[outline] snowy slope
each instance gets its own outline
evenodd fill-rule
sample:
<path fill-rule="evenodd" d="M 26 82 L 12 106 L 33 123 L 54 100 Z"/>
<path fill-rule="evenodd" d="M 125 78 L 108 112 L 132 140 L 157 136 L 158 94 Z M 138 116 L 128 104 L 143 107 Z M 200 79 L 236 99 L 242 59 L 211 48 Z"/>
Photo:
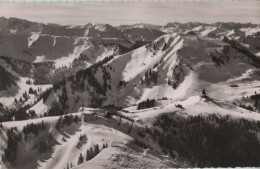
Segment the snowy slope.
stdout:
<path fill-rule="evenodd" d="M 94 169 L 115 168 L 119 168 L 123 167 L 128 168 L 146 168 L 161 167 L 166 168 L 168 167 L 163 160 L 161 160 L 149 154 L 150 155 L 144 155 L 144 153 L 142 152 L 137 152 L 133 151 L 130 149 L 123 149 L 116 147 L 110 147 L 101 151 L 101 153 L 97 155 L 94 159 L 90 160 L 90 161 L 75 167 L 72 169 L 91 169 L 96 168 Z"/>
<path fill-rule="evenodd" d="M 37 91 L 39 87 L 40 89 L 41 87 L 41 92 L 43 92 L 47 89 L 51 87 L 53 85 L 42 85 L 26 84 L 26 81 L 30 79 L 32 81 L 34 80 L 30 78 L 20 77 L 20 81 L 19 79 L 16 86 L 12 85 L 10 88 L 6 90 L 0 91 L 0 104 L 1 102 L 4 106 L 9 107 L 13 105 L 15 99 L 20 100 L 18 99 L 22 98 L 24 92 L 26 91 L 30 98 L 24 103 L 22 104 L 33 104 L 33 102 L 38 98 L 33 94 L 29 94 L 28 92 L 30 87 L 31 88 Z"/>
<path fill-rule="evenodd" d="M 52 156 L 55 157 L 48 160 L 43 163 L 39 163 L 41 169 L 42 168 L 47 168 L 45 169 L 54 168 L 61 168 L 66 167 L 67 163 L 71 163 L 75 165 L 77 164 L 77 161 L 80 154 L 81 153 L 85 156 L 87 149 L 94 146 L 94 145 L 99 144 L 99 148 L 100 146 L 101 148 L 104 143 L 119 144 L 126 144 L 130 138 L 130 137 L 123 134 L 113 129 L 108 128 L 102 125 L 84 124 L 83 124 L 74 135 L 70 135 L 69 138 L 67 138 L 65 142 L 62 141 L 62 137 L 58 138 L 58 135 L 56 140 L 60 140 L 61 145 L 55 147 L 55 150 Z M 84 145 L 79 149 L 76 147 L 78 140 L 79 136 L 85 134 L 86 134 L 88 139 L 86 144 Z M 113 145 L 108 145 L 111 146 Z"/>
<path fill-rule="evenodd" d="M 6 122 L 2 125 L 7 128 L 16 127 L 20 131 L 28 124 L 32 123 L 37 124 L 43 121 L 47 127 L 47 133 L 51 133 L 56 142 L 51 153 L 40 154 L 34 149 L 30 149 L 33 143 L 37 142 L 44 132 L 36 137 L 30 137 L 30 141 L 22 143 L 18 148 L 17 161 L 17 168 L 21 169 L 30 168 L 37 165 L 37 168 L 47 169 L 52 168 L 66 168 L 68 164 L 76 168 L 91 167 L 111 168 L 116 167 L 125 166 L 137 168 L 148 165 L 149 166 L 161 166 L 166 167 L 170 164 L 167 164 L 162 160 L 150 154 L 144 155 L 144 154 L 141 148 L 129 146 L 129 143 L 133 141 L 132 137 L 122 132 L 128 131 L 129 125 L 118 125 L 112 118 L 111 120 L 100 117 L 96 117 L 91 115 L 87 115 L 87 122 L 82 121 L 78 123 L 74 123 L 59 130 L 55 129 L 55 124 L 60 116 L 52 117 L 47 117 L 31 120 L 12 122 Z M 78 158 L 81 152 L 85 160 L 87 150 L 96 145 L 97 143 L 101 149 L 104 144 L 108 144 L 108 148 L 102 149 L 98 155 L 89 161 L 77 166 Z M 79 148 L 77 145 L 79 141 L 79 136 L 86 135 L 87 140 Z M 80 118 L 83 117 L 81 113 L 77 112 L 72 115 L 78 115 Z M 0 139 L 2 145 L 6 145 L 5 141 Z M 124 162 L 124 164 L 116 162 L 119 160 Z M 135 161 L 135 164 L 128 160 L 131 159 Z M 84 113 L 89 114 L 86 110 Z"/>
<path fill-rule="evenodd" d="M 163 102 L 164 105 L 153 108 L 146 109 L 140 110 L 129 110 L 128 108 L 129 113 L 120 112 L 126 116 L 127 116 L 136 120 L 141 120 L 143 124 L 152 125 L 155 119 L 159 116 L 166 113 L 173 113 L 182 116 L 186 117 L 191 116 L 195 116 L 202 115 L 206 116 L 211 114 L 215 114 L 221 116 L 229 116 L 233 118 L 240 119 L 255 120 L 259 121 L 260 119 L 260 115 L 259 113 L 250 111 L 234 105 L 232 103 L 215 99 L 211 99 L 207 100 L 201 98 L 200 95 L 196 95 L 198 96 L 192 96 L 187 99 L 176 101 L 170 99 Z M 175 106 L 178 104 L 182 105 L 184 109 L 182 109 Z"/>

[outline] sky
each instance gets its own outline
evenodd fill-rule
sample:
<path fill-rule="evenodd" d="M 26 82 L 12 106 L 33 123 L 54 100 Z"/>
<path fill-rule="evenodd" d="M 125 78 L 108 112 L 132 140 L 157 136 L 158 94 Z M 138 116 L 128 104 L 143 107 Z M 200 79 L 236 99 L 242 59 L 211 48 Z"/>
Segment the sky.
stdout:
<path fill-rule="evenodd" d="M 107 23 L 115 26 L 124 24 L 145 23 L 160 25 L 164 25 L 169 22 L 204 22 L 209 23 L 221 21 L 222 22 L 241 22 L 246 23 L 251 22 L 260 24 L 260 1 L 229 1 L 221 2 L 217 1 L 191 2 L 176 1 L 158 2 L 145 2 L 84 2 L 71 3 L 73 2 L 65 3 L 0 3 L 0 16 L 7 17 L 16 17 L 38 22 L 77 25 L 81 25 L 89 23 Z"/>

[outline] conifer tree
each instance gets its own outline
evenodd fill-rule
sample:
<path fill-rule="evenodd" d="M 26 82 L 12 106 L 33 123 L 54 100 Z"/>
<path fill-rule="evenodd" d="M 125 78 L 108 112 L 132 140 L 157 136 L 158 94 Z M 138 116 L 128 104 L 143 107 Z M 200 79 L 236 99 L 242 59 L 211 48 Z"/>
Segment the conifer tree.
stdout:
<path fill-rule="evenodd" d="M 100 152 L 99 145 L 98 144 L 94 146 L 94 156 L 95 156 Z"/>
<path fill-rule="evenodd" d="M 82 163 L 83 163 L 84 159 L 82 155 L 82 153 L 80 153 L 80 155 L 78 159 L 78 165 Z"/>
<path fill-rule="evenodd" d="M 202 89 L 202 97 L 207 97 L 206 90 L 204 89 Z"/>
<path fill-rule="evenodd" d="M 90 154 L 89 150 L 87 150 L 86 157 L 86 161 L 90 160 Z"/>

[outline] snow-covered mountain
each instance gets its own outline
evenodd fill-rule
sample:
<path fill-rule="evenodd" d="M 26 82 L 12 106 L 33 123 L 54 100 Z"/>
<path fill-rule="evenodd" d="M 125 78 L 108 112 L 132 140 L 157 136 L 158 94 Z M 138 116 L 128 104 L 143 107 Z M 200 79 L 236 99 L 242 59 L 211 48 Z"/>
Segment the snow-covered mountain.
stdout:
<path fill-rule="evenodd" d="M 234 48 L 228 43 L 207 37 L 190 36 L 173 33 L 162 36 L 152 42 L 125 54 L 116 56 L 103 65 L 88 69 L 84 71 L 79 71 L 75 77 L 68 79 L 64 85 L 56 85 L 61 88 L 66 87 L 68 97 L 71 110 L 75 111 L 83 104 L 87 106 L 105 106 L 111 104 L 122 107 L 127 107 L 148 99 L 158 99 L 166 97 L 170 99 L 183 99 L 197 94 L 202 88 L 209 87 L 218 83 L 224 82 L 240 76 L 249 71 L 253 72 L 258 71 L 259 61 L 258 57 L 251 54 L 255 57 L 252 58 L 245 53 L 240 52 L 237 48 Z M 93 84 L 88 81 L 97 81 Z M 96 101 L 100 105 L 96 105 Z M 96 94 L 91 94 L 93 92 Z"/>
<path fill-rule="evenodd" d="M 139 41 L 150 42 L 164 33 L 158 31 L 154 32 L 151 29 L 144 37 L 140 39 L 131 38 L 133 33 L 127 31 L 119 30 L 108 24 L 95 24 L 97 25 L 88 24 L 81 26 L 63 26 L 52 24 L 45 24 L 32 22 L 15 18 L 0 18 L 0 34 L 1 36 L 0 55 L 31 62 L 37 61 L 37 58 L 44 56 L 45 60 L 54 60 L 72 55 L 76 57 L 91 44 L 96 45 L 112 45 L 110 44 L 121 46 L 128 49 L 134 46 Z M 138 32 L 145 32 L 142 28 L 134 32 Z M 152 38 L 148 36 L 152 34 Z M 14 48 L 17 50 L 12 50 Z"/>
<path fill-rule="evenodd" d="M 164 26 L 159 26 L 146 24 L 124 25 L 116 27 L 106 24 L 88 24 L 80 26 L 65 26 L 32 22 L 15 18 L 0 18 L 0 122 L 0 141 L 1 167 L 6 168 L 111 168 L 194 167 L 212 167 L 259 166 L 260 149 L 259 145 L 260 119 L 260 69 L 259 25 L 236 23 L 169 23 Z"/>
<path fill-rule="evenodd" d="M 7 89 L 6 86 L 10 86 L 9 90 L 0 95 L 3 98 L 7 97 L 5 93 L 15 93 L 23 86 L 15 87 L 10 87 L 14 84 L 19 83 L 24 80 L 17 80 L 24 77 L 29 78 L 34 77 L 34 84 L 41 85 L 51 84 L 57 82 L 63 78 L 71 75 L 75 75 L 78 70 L 84 69 L 108 57 L 119 55 L 130 51 L 141 46 L 142 45 L 151 41 L 165 33 L 163 33 L 158 31 L 154 32 L 151 30 L 142 38 L 132 38 L 132 33 L 128 34 L 121 30 L 118 30 L 112 26 L 107 24 L 98 24 L 96 25 L 88 24 L 81 26 L 62 26 L 54 24 L 45 24 L 33 22 L 16 18 L 1 18 L 0 21 L 0 55 L 10 60 L 7 65 L 14 62 L 18 65 L 12 65 L 12 68 L 21 67 L 24 62 L 30 67 L 27 73 L 25 73 L 21 76 L 16 74 L 14 79 L 8 73 L 9 71 L 1 73 L 3 78 L 8 76 L 5 81 L 1 81 L 1 89 Z M 19 99 L 20 95 L 17 95 L 16 99 Z M 7 103 L 1 99 L 0 99 L 2 103 Z M 16 98 L 9 98 L 14 101 Z M 2 71 L 6 71 L 4 68 Z M 138 31 L 143 32 L 143 30 Z M 9 95 L 14 97 L 14 95 Z"/>

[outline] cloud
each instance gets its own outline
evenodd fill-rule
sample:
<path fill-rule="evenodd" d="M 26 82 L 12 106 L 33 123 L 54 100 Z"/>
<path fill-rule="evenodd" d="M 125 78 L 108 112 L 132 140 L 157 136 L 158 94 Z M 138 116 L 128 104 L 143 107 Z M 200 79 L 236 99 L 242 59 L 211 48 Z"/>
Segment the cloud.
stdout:
<path fill-rule="evenodd" d="M 0 3 L 0 16 L 11 17 L 16 17 L 46 23 L 71 24 L 78 25 L 76 24 L 97 23 L 108 23 L 114 25 L 139 23 L 141 22 L 162 25 L 171 22 L 215 22 L 219 21 L 226 22 L 247 22 L 260 23 L 260 1 L 231 1 L 220 2 L 218 1 L 210 2 L 206 1 L 202 2 L 183 2 L 177 1 L 171 2 L 109 2 L 67 3 Z"/>

